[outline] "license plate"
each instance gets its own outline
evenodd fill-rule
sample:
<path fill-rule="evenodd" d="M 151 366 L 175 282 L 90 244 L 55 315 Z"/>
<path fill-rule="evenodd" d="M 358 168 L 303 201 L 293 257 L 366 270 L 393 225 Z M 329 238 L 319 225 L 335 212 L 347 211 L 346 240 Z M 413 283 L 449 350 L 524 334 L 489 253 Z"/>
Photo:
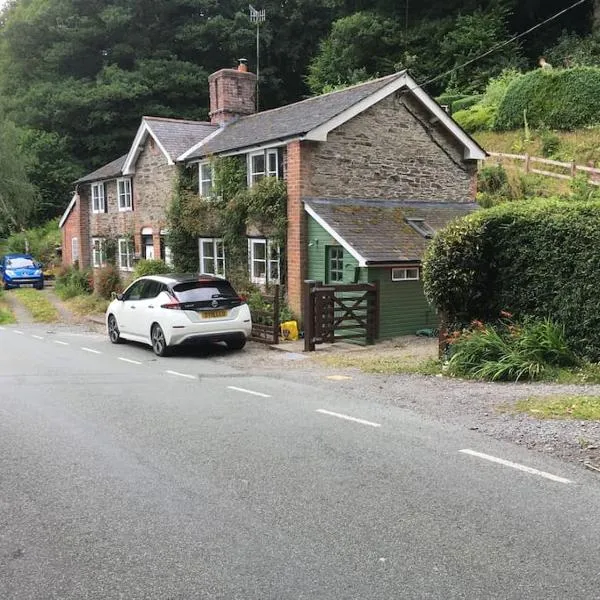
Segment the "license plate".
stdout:
<path fill-rule="evenodd" d="M 213 311 L 203 311 L 200 313 L 204 319 L 216 318 L 220 318 L 225 317 L 229 314 L 227 310 L 215 310 Z"/>

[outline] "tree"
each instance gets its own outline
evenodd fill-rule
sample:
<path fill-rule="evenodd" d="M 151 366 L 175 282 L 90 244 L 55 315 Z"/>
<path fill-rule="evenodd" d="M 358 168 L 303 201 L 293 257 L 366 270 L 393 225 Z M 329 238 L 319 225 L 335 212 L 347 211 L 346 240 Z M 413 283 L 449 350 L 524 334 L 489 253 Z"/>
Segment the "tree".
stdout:
<path fill-rule="evenodd" d="M 35 197 L 35 190 L 27 178 L 28 159 L 21 150 L 19 132 L 12 122 L 6 121 L 0 121 L 0 234 L 6 235 L 8 233 L 20 230 L 29 225 L 29 219 L 31 215 Z"/>

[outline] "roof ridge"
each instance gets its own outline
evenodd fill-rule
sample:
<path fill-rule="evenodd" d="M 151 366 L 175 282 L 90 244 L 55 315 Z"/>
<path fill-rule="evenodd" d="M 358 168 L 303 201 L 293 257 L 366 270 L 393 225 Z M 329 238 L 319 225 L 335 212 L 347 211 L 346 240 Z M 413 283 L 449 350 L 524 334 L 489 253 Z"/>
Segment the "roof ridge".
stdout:
<path fill-rule="evenodd" d="M 345 87 L 340 89 L 310 97 L 292 103 L 244 116 L 230 123 L 231 124 L 244 120 L 248 120 L 254 117 L 261 116 L 312 101 L 316 99 L 341 93 L 349 90 L 390 79 L 389 80 L 391 81 L 404 75 L 407 71 L 403 70 L 383 77 L 372 79 Z"/>
<path fill-rule="evenodd" d="M 168 122 L 181 123 L 185 123 L 203 125 L 218 126 L 207 121 L 198 121 L 186 119 L 182 119 L 163 117 L 159 117 L 153 116 L 145 115 L 141 118 L 143 119 Z"/>

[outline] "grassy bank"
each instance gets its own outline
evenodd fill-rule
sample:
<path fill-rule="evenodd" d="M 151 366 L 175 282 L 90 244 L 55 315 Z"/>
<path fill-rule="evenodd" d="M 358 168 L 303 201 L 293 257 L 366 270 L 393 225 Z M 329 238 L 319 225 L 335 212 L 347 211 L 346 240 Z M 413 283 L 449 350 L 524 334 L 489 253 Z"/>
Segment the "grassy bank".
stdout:
<path fill-rule="evenodd" d="M 16 322 L 16 320 L 8 303 L 7 303 L 4 291 L 0 288 L 0 325 L 7 324 L 12 324 Z"/>
<path fill-rule="evenodd" d="M 41 293 L 37 290 L 24 288 L 15 290 L 11 292 L 18 300 L 31 314 L 35 322 L 51 323 L 59 320 L 59 313 L 55 306 Z"/>

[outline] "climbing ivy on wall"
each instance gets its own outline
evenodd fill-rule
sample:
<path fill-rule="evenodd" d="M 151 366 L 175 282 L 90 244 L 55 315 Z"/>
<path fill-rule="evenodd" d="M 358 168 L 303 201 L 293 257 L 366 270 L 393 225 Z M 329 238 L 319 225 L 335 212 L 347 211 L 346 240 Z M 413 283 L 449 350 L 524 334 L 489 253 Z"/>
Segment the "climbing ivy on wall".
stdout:
<path fill-rule="evenodd" d="M 287 220 L 286 214 L 287 194 L 285 182 L 272 177 L 264 178 L 248 189 L 246 175 L 246 165 L 244 157 L 213 158 L 213 194 L 207 198 L 198 196 L 198 166 L 180 167 L 171 204 L 168 213 L 169 231 L 168 242 L 172 250 L 175 270 L 191 272 L 197 271 L 199 262 L 198 237 L 222 237 L 225 247 L 227 277 L 238 287 L 249 287 L 247 233 L 251 230 L 271 239 L 284 251 L 286 238 Z M 286 263 L 282 251 L 282 267 Z"/>

